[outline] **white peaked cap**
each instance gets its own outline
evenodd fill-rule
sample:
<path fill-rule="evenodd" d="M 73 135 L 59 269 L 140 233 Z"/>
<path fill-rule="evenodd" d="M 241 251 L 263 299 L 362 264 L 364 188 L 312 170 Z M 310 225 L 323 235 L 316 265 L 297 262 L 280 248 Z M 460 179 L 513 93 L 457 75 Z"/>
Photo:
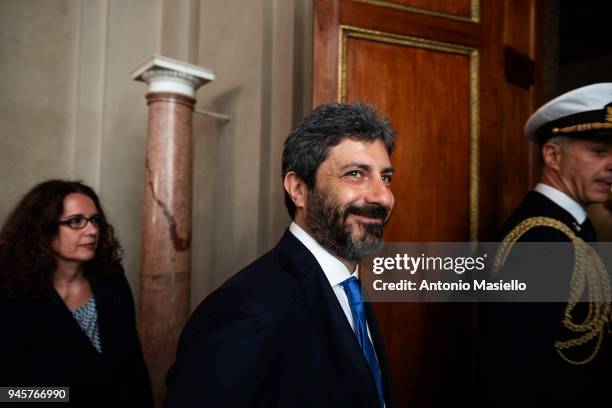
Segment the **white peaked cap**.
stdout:
<path fill-rule="evenodd" d="M 564 134 L 574 137 L 580 137 L 580 132 L 603 128 L 599 126 L 588 126 L 580 128 L 575 126 L 594 124 L 605 125 L 609 122 L 609 126 L 603 126 L 607 129 L 612 129 L 612 108 L 606 109 L 606 105 L 612 104 L 612 82 L 608 83 L 599 83 L 586 86 L 570 91 L 550 101 L 538 109 L 527 121 L 524 130 L 527 137 L 532 140 L 536 141 L 553 137 L 557 131 L 559 136 Z M 567 128 L 574 125 L 573 130 L 559 132 L 561 127 Z"/>

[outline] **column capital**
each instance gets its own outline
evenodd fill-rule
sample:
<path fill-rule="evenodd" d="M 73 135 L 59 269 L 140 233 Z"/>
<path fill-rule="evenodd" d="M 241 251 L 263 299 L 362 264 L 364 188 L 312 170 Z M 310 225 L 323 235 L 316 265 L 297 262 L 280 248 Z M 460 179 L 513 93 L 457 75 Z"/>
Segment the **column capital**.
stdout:
<path fill-rule="evenodd" d="M 176 93 L 188 96 L 192 98 L 195 96 L 195 91 L 201 86 L 215 79 L 215 75 L 211 70 L 166 57 L 154 54 L 151 58 L 134 70 L 132 74 L 132 79 L 149 84 L 149 93 L 157 92 Z"/>

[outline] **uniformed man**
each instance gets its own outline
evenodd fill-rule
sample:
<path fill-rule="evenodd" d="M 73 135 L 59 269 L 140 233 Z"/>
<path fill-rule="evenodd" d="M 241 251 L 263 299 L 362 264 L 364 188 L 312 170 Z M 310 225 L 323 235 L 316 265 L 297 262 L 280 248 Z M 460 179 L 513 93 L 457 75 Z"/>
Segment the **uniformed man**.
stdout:
<path fill-rule="evenodd" d="M 587 301 L 574 306 L 571 299 L 563 303 L 536 303 L 483 305 L 483 362 L 480 383 L 489 404 L 539 403 L 548 406 L 589 406 L 603 396 L 610 402 L 608 389 L 611 376 L 610 306 L 608 293 L 607 302 L 592 309 Z M 540 181 L 527 195 L 502 228 L 501 238 L 507 242 L 592 242 L 597 240 L 595 230 L 587 215 L 588 205 L 606 201 L 612 185 L 612 83 L 599 83 L 570 91 L 545 104 L 532 115 L 525 125 L 526 136 L 540 145 L 542 166 Z M 569 251 L 553 258 L 544 256 L 522 259 L 514 252 L 514 262 L 526 270 L 567 289 L 570 298 L 572 275 L 578 262 L 591 263 L 593 256 L 580 258 Z M 606 270 L 591 272 L 607 275 Z M 566 265 L 560 268 L 551 265 Z"/>

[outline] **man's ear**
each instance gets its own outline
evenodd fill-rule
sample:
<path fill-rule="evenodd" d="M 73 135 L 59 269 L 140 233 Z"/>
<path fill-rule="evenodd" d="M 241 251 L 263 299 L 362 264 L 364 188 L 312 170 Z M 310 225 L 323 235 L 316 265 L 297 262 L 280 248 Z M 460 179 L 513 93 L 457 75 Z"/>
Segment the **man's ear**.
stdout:
<path fill-rule="evenodd" d="M 303 209 L 305 206 L 307 195 L 307 189 L 306 185 L 302 179 L 294 172 L 290 171 L 285 175 L 284 182 L 284 187 L 286 192 L 288 193 L 297 209 Z"/>
<path fill-rule="evenodd" d="M 542 158 L 544 165 L 554 170 L 559 171 L 561 158 L 563 153 L 563 149 L 561 145 L 556 143 L 546 142 L 542 148 Z"/>

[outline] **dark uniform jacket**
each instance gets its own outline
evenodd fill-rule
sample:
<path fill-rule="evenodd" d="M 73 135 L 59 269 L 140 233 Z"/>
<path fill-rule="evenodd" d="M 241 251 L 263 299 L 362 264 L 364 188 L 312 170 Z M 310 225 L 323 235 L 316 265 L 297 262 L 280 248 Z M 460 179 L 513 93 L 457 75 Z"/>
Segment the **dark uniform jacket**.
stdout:
<path fill-rule="evenodd" d="M 593 362 L 583 365 L 573 365 L 563 360 L 554 348 L 554 341 L 567 338 L 568 330 L 562 324 L 566 303 L 510 303 L 482 304 L 480 308 L 481 320 L 480 353 L 478 379 L 478 395 L 485 401 L 484 406 L 517 406 L 525 403 L 546 406 L 594 406 L 596 401 L 610 401 L 609 390 L 612 366 L 610 334 L 606 330 L 602 347 Z M 542 194 L 533 191 L 528 194 L 503 227 L 500 240 L 522 221 L 532 217 L 549 217 L 561 221 L 577 235 L 587 241 L 596 241 L 594 229 L 588 220 L 582 225 L 578 225 L 572 215 Z M 540 256 L 529 259 L 512 259 L 512 252 L 507 261 L 516 263 L 513 271 L 523 270 L 543 274 L 544 280 L 567 286 L 569 295 L 570 280 L 574 263 L 574 252 L 547 254 L 545 250 Z M 533 227 L 520 238 L 518 242 L 570 242 L 569 238 L 563 233 L 551 227 Z M 569 353 L 572 358 L 587 356 L 594 346 L 593 340 L 585 349 L 577 349 L 576 354 Z M 575 315 L 584 317 L 587 304 L 583 302 L 577 306 Z M 500 278 L 510 279 L 514 276 L 503 276 L 503 269 Z M 525 266 L 525 268 L 516 268 L 516 264 Z"/>

